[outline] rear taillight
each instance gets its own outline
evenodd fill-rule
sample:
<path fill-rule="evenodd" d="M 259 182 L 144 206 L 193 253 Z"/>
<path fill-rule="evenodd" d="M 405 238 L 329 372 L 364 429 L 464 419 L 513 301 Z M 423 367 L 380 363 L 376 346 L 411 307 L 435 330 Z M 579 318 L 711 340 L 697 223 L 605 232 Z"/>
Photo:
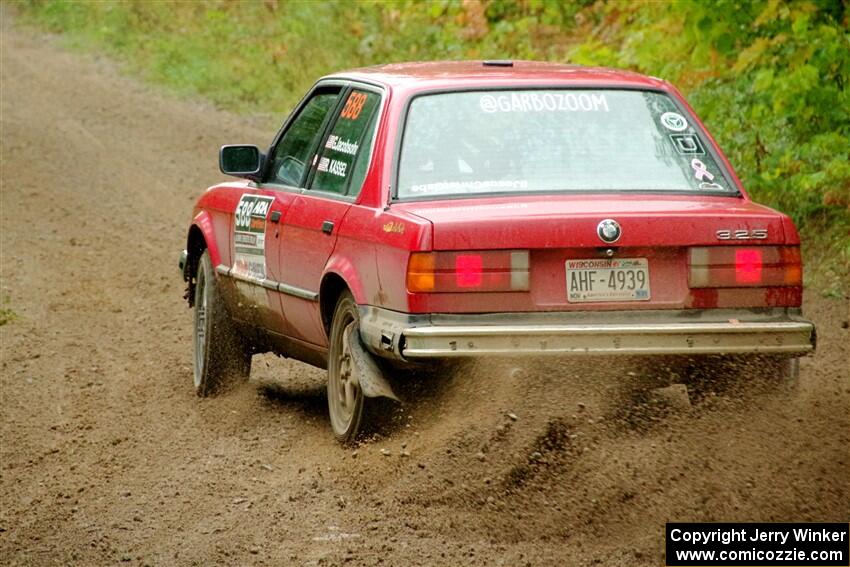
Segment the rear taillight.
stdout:
<path fill-rule="evenodd" d="M 407 276 L 407 288 L 411 293 L 467 292 L 525 291 L 529 289 L 529 251 L 465 251 L 463 252 L 416 252 L 411 254 L 408 265 Z"/>
<path fill-rule="evenodd" d="M 766 246 L 744 247 L 716 246 L 710 247 L 691 248 L 689 258 L 689 284 L 691 288 L 716 288 L 798 286 L 802 285 L 802 270 L 800 248 L 795 246 Z"/>

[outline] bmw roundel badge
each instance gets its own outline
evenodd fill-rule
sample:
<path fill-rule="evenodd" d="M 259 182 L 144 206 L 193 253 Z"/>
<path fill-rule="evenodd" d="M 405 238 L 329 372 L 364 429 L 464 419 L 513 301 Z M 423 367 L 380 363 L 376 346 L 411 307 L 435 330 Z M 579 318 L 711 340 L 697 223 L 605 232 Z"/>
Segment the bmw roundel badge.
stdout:
<path fill-rule="evenodd" d="M 621 229 L 619 224 L 615 220 L 609 219 L 604 219 L 597 225 L 597 234 L 602 241 L 609 244 L 617 241 L 621 235 Z"/>

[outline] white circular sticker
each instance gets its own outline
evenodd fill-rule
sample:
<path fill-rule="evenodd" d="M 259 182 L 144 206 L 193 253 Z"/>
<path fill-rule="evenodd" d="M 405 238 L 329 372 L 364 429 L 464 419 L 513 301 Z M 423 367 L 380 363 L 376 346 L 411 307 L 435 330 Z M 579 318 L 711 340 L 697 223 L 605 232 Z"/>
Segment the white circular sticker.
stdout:
<path fill-rule="evenodd" d="M 688 128 L 688 124 L 685 118 L 680 114 L 673 112 L 666 112 L 661 115 L 661 122 L 667 129 L 678 132 L 684 131 Z"/>

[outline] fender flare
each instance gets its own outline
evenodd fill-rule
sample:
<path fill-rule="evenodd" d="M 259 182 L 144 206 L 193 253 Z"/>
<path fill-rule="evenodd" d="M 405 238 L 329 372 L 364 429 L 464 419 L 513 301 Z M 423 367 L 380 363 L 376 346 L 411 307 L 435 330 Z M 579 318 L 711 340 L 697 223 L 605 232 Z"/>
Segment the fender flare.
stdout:
<path fill-rule="evenodd" d="M 204 250 L 209 250 L 210 260 L 215 274 L 215 267 L 221 262 L 221 258 L 215 236 L 211 215 L 206 211 L 201 211 L 194 218 L 187 233 L 186 240 L 186 247 L 182 252 L 180 262 L 182 269 L 182 279 L 187 285 L 184 297 L 192 308 L 194 301 L 194 275 Z"/>
<path fill-rule="evenodd" d="M 333 255 L 326 265 L 320 281 L 320 295 L 323 284 L 329 275 L 333 275 L 341 278 L 353 295 L 356 303 L 361 305 L 368 303 L 362 282 L 354 265 L 347 257 Z"/>
<path fill-rule="evenodd" d="M 359 305 L 366 303 L 366 298 L 362 283 L 353 264 L 347 257 L 333 256 L 327 264 L 321 278 L 318 293 L 318 298 L 320 319 L 326 332 L 329 328 L 338 295 L 343 286 L 351 291 L 355 301 Z"/>
<path fill-rule="evenodd" d="M 193 253 L 192 246 L 192 231 L 196 229 L 199 230 L 205 242 L 205 247 L 209 252 L 211 262 L 214 268 L 221 263 L 221 256 L 215 234 L 215 230 L 211 214 L 207 211 L 200 211 L 193 219 L 187 239 L 187 248 L 191 262 Z M 200 257 L 200 252 L 196 249 L 195 253 Z"/>

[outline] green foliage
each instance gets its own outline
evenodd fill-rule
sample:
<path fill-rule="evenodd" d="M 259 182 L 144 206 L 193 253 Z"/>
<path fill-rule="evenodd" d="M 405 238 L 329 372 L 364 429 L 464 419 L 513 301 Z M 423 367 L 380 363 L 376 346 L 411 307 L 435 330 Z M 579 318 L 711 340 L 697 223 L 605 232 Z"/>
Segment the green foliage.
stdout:
<path fill-rule="evenodd" d="M 346 0 L 319 2 L 273 0 L 236 2 L 213 0 L 204 2 L 128 0 L 24 0 L 21 4 L 24 19 L 69 36 L 78 45 L 98 47 L 116 55 L 147 77 L 186 93 L 202 95 L 228 108 L 282 113 L 290 108 L 317 77 L 343 69 L 372 64 L 425 59 L 512 58 L 557 59 L 565 57 L 567 31 L 587 0 L 570 4 L 555 0 L 432 1 L 398 0 L 353 2 Z"/>
<path fill-rule="evenodd" d="M 2 326 L 13 321 L 17 318 L 17 314 L 9 307 L 5 306 L 9 301 L 9 297 L 4 297 L 0 306 L 0 326 Z"/>
<path fill-rule="evenodd" d="M 619 11 L 626 4 L 609 4 L 597 7 L 610 22 L 596 28 L 569 55 L 584 63 L 629 67 L 648 74 L 664 77 L 682 88 L 729 158 L 753 198 L 790 214 L 802 229 L 830 251 L 825 264 L 835 264 L 824 271 L 833 286 L 837 281 L 846 288 L 850 279 L 850 83 L 850 40 L 847 7 L 840 0 L 815 2 L 788 2 L 765 0 L 742 3 L 731 0 L 702 1 L 684 0 L 654 14 L 640 3 Z"/>
<path fill-rule="evenodd" d="M 485 58 L 543 59 L 626 68 L 667 79 L 682 89 L 722 146 L 754 199 L 788 212 L 803 229 L 825 227 L 838 237 L 829 242 L 850 268 L 850 42 L 847 4 L 841 0 L 753 0 L 743 3 L 733 0 L 680 0 L 668 3 L 619 0 L 610 2 L 546 0 L 414 0 L 306 2 L 278 0 L 182 2 L 134 0 L 114 1 L 26 0 L 21 6 L 25 18 L 84 43 L 114 53 L 149 78 L 184 92 L 202 95 L 226 107 L 283 115 L 318 76 L 345 68 L 406 60 Z"/>

